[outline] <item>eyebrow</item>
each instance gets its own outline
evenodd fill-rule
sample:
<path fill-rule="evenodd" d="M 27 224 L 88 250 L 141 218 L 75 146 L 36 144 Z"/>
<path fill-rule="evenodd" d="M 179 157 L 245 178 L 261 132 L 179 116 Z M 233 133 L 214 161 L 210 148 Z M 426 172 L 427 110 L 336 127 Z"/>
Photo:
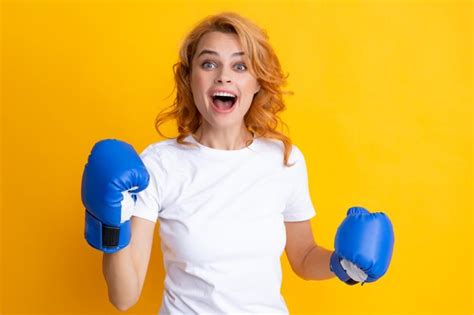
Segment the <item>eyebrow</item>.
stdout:
<path fill-rule="evenodd" d="M 219 55 L 216 51 L 214 51 L 206 49 L 205 49 L 201 51 L 197 57 L 199 58 L 201 55 L 208 54 L 220 56 Z M 233 52 L 232 56 L 239 56 L 244 55 L 246 54 L 242 51 L 234 53 Z"/>

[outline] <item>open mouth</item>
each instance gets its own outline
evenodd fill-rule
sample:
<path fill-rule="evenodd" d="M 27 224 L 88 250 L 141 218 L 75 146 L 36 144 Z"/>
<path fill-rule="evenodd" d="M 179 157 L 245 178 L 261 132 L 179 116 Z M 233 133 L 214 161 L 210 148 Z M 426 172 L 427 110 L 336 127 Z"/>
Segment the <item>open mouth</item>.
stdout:
<path fill-rule="evenodd" d="M 211 95 L 212 101 L 213 105 L 214 103 L 215 108 L 219 110 L 220 111 L 226 112 L 232 109 L 235 104 L 237 100 L 237 96 L 223 95 L 213 95 L 212 97 Z"/>

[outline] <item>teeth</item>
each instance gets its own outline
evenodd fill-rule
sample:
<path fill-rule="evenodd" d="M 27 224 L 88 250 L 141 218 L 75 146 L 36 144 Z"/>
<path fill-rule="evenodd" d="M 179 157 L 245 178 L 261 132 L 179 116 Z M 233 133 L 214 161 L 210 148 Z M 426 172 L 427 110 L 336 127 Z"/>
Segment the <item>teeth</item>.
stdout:
<path fill-rule="evenodd" d="M 214 92 L 212 96 L 214 96 L 212 97 L 219 96 L 234 97 L 234 98 L 237 96 L 230 93 L 224 92 L 216 92 L 215 94 Z"/>

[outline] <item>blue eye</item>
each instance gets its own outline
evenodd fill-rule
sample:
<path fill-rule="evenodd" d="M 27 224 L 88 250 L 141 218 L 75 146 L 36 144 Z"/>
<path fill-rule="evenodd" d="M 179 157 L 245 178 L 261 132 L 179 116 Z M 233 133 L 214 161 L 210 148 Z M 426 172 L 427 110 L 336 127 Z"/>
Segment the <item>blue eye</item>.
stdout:
<path fill-rule="evenodd" d="M 213 65 L 215 68 L 215 64 L 208 61 L 206 61 L 202 63 L 203 68 L 208 69 L 212 69 L 212 68 L 205 66 L 208 64 Z"/>
<path fill-rule="evenodd" d="M 236 67 L 238 67 L 238 70 L 243 71 L 245 71 L 247 68 L 245 64 L 237 64 Z M 240 66 L 242 67 L 239 67 Z"/>

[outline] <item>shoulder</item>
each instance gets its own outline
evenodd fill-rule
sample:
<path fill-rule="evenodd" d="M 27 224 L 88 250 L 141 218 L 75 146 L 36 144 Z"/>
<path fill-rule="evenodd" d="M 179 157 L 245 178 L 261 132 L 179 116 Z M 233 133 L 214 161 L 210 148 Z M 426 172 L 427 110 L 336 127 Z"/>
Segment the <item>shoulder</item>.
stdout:
<path fill-rule="evenodd" d="M 184 157 L 183 152 L 183 146 L 177 143 L 176 138 L 159 141 L 151 144 L 149 144 L 140 154 L 140 156 L 145 163 L 145 164 L 156 163 L 167 167 L 171 166 L 177 162 Z"/>
<path fill-rule="evenodd" d="M 142 151 L 141 155 L 151 155 L 162 154 L 162 152 L 168 151 L 172 150 L 173 142 L 177 142 L 176 141 L 175 139 L 166 139 L 168 140 L 164 140 L 156 142 L 150 144 Z"/>
<path fill-rule="evenodd" d="M 261 143 L 262 143 L 261 147 L 266 151 L 270 151 L 281 156 L 284 152 L 285 148 L 283 143 L 280 139 L 261 138 Z M 292 144 L 291 149 L 291 151 L 289 157 L 289 162 L 291 163 L 300 160 L 304 160 L 304 156 L 302 152 L 299 147 L 295 144 Z"/>
<path fill-rule="evenodd" d="M 289 160 L 290 163 L 300 161 L 304 161 L 304 155 L 303 153 L 297 145 L 293 144 Z"/>

